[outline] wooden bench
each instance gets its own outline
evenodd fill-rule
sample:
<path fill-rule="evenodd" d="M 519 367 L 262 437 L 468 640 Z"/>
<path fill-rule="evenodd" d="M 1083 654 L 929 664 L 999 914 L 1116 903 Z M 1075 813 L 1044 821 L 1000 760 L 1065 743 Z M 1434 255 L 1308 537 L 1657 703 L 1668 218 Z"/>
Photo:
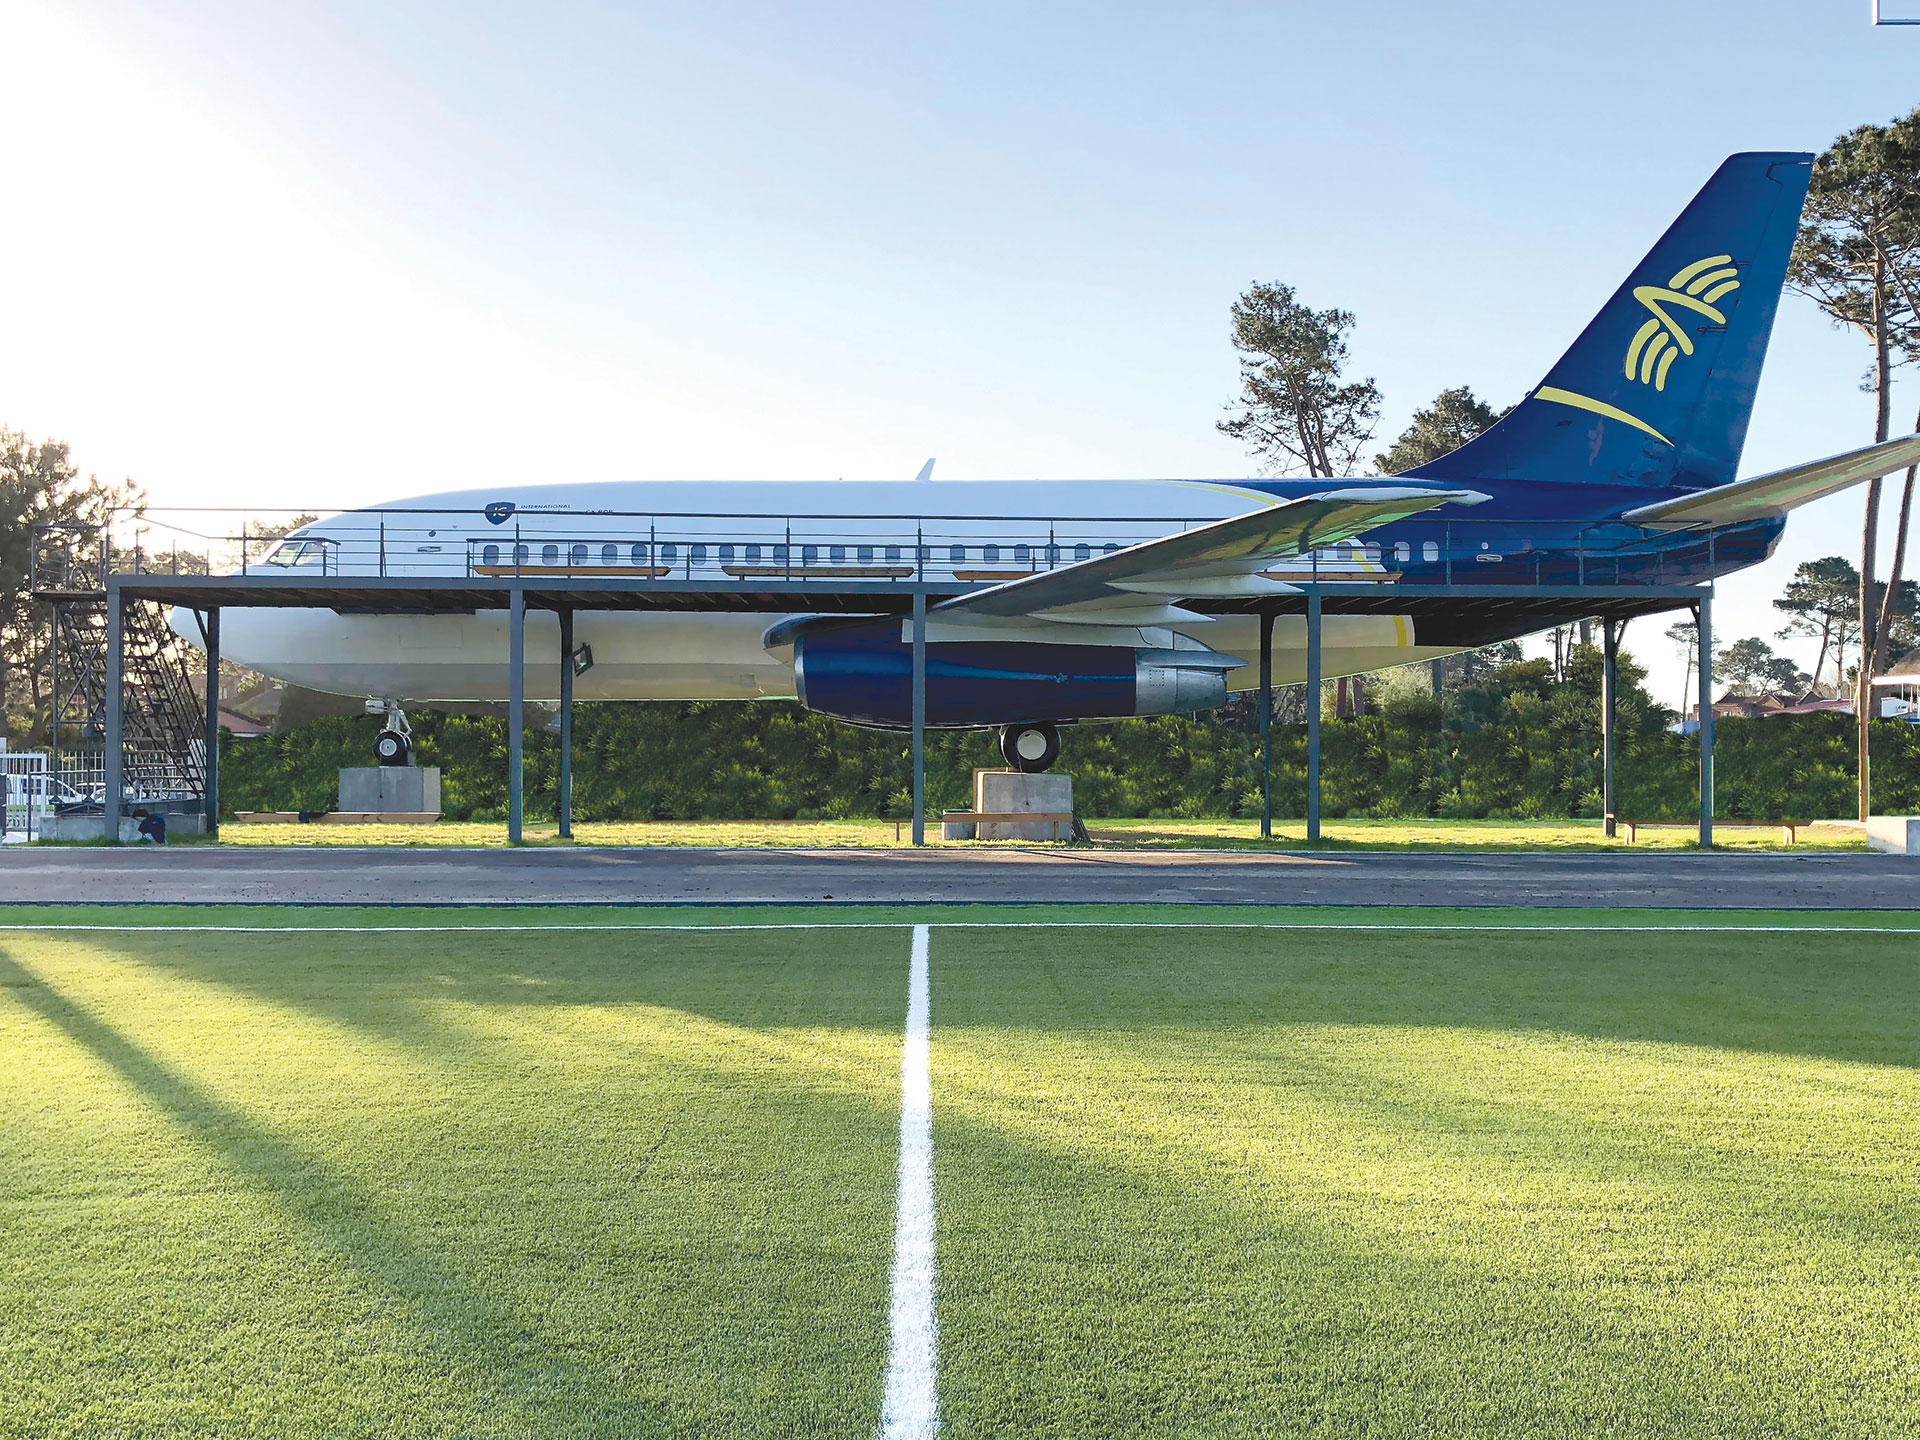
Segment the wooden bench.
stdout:
<path fill-rule="evenodd" d="M 1782 843 L 1790 847 L 1796 843 L 1798 829 L 1802 822 L 1790 821 L 1736 822 L 1723 822 L 1715 820 L 1714 830 L 1747 829 L 1778 829 L 1781 835 Z M 1616 829 L 1628 845 L 1636 842 L 1638 829 L 1643 825 L 1660 824 L 1688 828 L 1695 828 L 1692 822 L 1638 822 L 1616 819 Z"/>
<path fill-rule="evenodd" d="M 1062 824 L 1068 826 L 1070 839 L 1074 817 L 1071 812 L 990 812 L 957 811 L 941 813 L 939 824 L 950 824 L 1017 823 L 1050 824 L 1052 828 L 1052 839 L 1056 842 L 1060 840 L 1059 829 Z M 898 821 L 895 828 L 898 839 Z"/>

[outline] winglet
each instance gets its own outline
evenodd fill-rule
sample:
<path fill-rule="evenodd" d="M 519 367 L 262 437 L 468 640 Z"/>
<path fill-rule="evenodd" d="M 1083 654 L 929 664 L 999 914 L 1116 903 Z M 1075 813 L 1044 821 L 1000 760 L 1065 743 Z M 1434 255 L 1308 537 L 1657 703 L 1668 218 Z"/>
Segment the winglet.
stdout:
<path fill-rule="evenodd" d="M 915 477 L 915 483 L 930 481 L 935 463 L 935 458 L 929 458 Z"/>

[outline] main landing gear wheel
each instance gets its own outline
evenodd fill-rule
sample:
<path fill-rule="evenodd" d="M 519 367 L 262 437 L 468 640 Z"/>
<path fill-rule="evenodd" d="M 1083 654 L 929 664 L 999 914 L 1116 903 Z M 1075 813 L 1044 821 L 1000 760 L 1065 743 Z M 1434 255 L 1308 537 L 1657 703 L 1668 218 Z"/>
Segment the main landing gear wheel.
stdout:
<path fill-rule="evenodd" d="M 1011 770 L 1029 773 L 1039 773 L 1048 770 L 1060 754 L 1060 739 L 1056 727 L 1049 723 L 1040 722 L 1005 726 L 1000 730 L 1000 747 L 1002 755 Z"/>
<path fill-rule="evenodd" d="M 382 729 L 376 738 L 374 747 L 379 766 L 406 766 L 410 761 L 410 746 L 408 737 L 394 729 Z"/>

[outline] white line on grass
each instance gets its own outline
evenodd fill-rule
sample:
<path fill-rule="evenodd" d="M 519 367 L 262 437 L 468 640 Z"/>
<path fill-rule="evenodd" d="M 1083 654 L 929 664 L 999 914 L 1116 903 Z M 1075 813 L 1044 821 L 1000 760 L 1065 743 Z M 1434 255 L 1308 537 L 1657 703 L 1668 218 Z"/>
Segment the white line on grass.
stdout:
<path fill-rule="evenodd" d="M 937 1324 L 934 1306 L 935 1255 L 929 1028 L 929 926 L 922 924 L 913 927 L 908 1001 L 901 1069 L 902 1098 L 896 1227 L 891 1292 L 889 1357 L 881 1427 L 882 1440 L 930 1440 L 937 1430 Z"/>
<path fill-rule="evenodd" d="M 954 920 L 924 922 L 938 928 L 1021 929 L 1139 928 L 1144 929 L 1355 931 L 1401 931 L 1435 933 L 1509 932 L 1623 933 L 1888 934 L 1920 935 L 1920 926 L 1830 925 L 1780 925 L 1531 923 L 1359 922 L 1155 921 L 1127 917 L 1103 920 L 982 921 Z M 239 925 L 126 923 L 0 923 L 0 933 L 108 932 L 131 933 L 338 934 L 624 932 L 741 932 L 890 929 L 916 924 L 905 920 L 689 924 L 679 923 L 569 923 L 410 925 Z"/>

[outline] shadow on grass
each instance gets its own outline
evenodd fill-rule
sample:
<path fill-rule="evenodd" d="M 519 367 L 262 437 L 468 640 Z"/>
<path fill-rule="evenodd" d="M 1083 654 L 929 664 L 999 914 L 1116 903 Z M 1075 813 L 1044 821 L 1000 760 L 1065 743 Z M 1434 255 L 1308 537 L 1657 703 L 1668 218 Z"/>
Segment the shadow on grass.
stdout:
<path fill-rule="evenodd" d="M 1557 1034 L 1920 1067 L 1920 1008 L 1911 1004 L 1920 969 L 1912 935 L 1516 932 L 1136 930 L 1117 922 L 1112 928 L 943 933 L 937 940 L 936 992 L 959 973 L 979 988 L 979 1023 L 1058 1032 L 1093 1032 L 1142 1022 L 1220 1030 L 1255 1024 L 1410 1026 Z M 867 931 L 488 933 L 277 934 L 244 936 L 114 935 L 110 949 L 129 961 L 245 993 L 427 1050 L 472 1040 L 435 1014 L 448 1001 L 474 1006 L 664 1007 L 748 1030 L 831 1026 L 890 1034 L 898 1028 L 903 1005 L 905 926 Z"/>
<path fill-rule="evenodd" d="M 1885 1434 L 1919 1401 L 1912 1369 L 1915 1226 L 1900 1117 L 1915 1100 L 1912 937 L 1844 937 L 1145 933 L 1066 933 L 1020 956 L 937 936 L 932 959 L 945 1386 L 954 1436 L 1009 1434 L 1022 1415 L 1055 1416 L 1058 1435 L 1656 1436 Z M 1905 1068 L 1872 1072 L 1808 1067 L 1807 1060 Z"/>
<path fill-rule="evenodd" d="M 319 1243 L 427 1323 L 426 1345 L 477 1390 L 482 1409 L 524 1425 L 542 1427 L 566 1419 L 526 1393 L 557 1381 L 566 1390 L 594 1387 L 594 1377 L 575 1369 L 564 1355 L 537 1344 L 491 1310 L 460 1278 L 380 1224 L 377 1198 L 224 1104 L 152 1054 L 73 1003 L 6 954 L 0 953 L 0 981 L 18 1002 L 107 1067 L 249 1184 L 268 1194 Z"/>
<path fill-rule="evenodd" d="M 1894 1433 L 1917 1398 L 1902 1348 L 1912 1342 L 1911 1295 L 1882 1290 L 1879 1255 L 1830 1273 L 1831 1253 L 1783 1275 L 1731 1244 L 1694 1248 L 1685 1236 L 1642 1236 L 1664 1217 L 1596 1198 L 1583 1236 L 1548 1258 L 1415 1197 L 1371 1197 L 1346 1209 L 1230 1156 L 1156 1153 L 1126 1133 L 1124 1110 L 1074 1143 L 1024 1134 L 952 1097 L 936 1062 L 936 1146 L 940 1216 L 943 1433 L 953 1436 L 1147 1436 L 1592 1437 L 1801 1436 Z M 1369 1224 L 1389 1215 L 1405 1222 L 1398 1234 Z"/>
<path fill-rule="evenodd" d="M 962 941 L 954 931 L 936 941 L 935 1002 L 964 988 L 969 1023 L 1022 1030 L 1093 1033 L 1148 1025 L 1220 1030 L 1263 1025 L 1419 1027 L 1576 1035 L 1598 1040 L 1675 1044 L 1909 1067 L 1920 1066 L 1920 1009 L 1911 1002 L 1920 974 L 1920 958 L 1911 935 L 1690 933 L 1450 932 L 1387 929 L 1230 931 L 1131 930 L 1120 924 L 1103 932 L 1027 930 L 1012 942 Z"/>
<path fill-rule="evenodd" d="M 691 1015 L 744 1032 L 819 1028 L 894 1036 L 904 1018 L 908 926 L 862 931 L 727 932 L 723 931 L 441 932 L 214 934 L 128 932 L 89 934 L 87 943 L 121 960 L 199 984 L 219 986 L 432 1053 L 453 1045 L 470 1052 L 473 1034 L 445 1019 L 449 1007 L 571 1010 L 652 1007 Z"/>
<path fill-rule="evenodd" d="M 770 1407 L 800 1425 L 871 1427 L 876 1418 L 885 1329 L 885 1238 L 890 1229 L 893 1107 L 859 1100 L 839 1086 L 823 1118 L 817 1094 L 759 1109 L 751 1098 L 753 1078 L 721 1065 L 681 1089 L 722 1095 L 734 1108 L 704 1114 L 721 1127 L 757 1124 L 770 1155 L 691 1149 L 685 1200 L 656 1199 L 644 1213 L 633 1201 L 641 1186 L 659 1186 L 655 1166 L 673 1126 L 620 1117 L 646 1134 L 554 1136 L 539 1113 L 512 1116 L 518 1132 L 489 1131 L 487 1121 L 441 1116 L 430 1096 L 401 1103 L 418 1144 L 394 1157 L 390 1186 L 355 1177 L 325 1158 L 328 1133 L 301 1147 L 266 1129 L 0 949 L 0 990 L 108 1068 L 246 1186 L 271 1198 L 316 1254 L 338 1262 L 399 1305 L 428 1359 L 489 1434 L 762 1434 Z M 835 1240 L 781 1232 L 725 1208 L 745 1194 L 751 1210 L 821 1199 L 807 1177 L 744 1171 L 824 1128 L 860 1154 L 870 1185 L 849 1165 L 841 1193 L 811 1222 Z M 458 1035 L 402 1011 L 375 1020 L 374 1029 L 446 1052 Z M 351 970 L 299 994 L 312 1012 L 350 1018 Z M 336 1092 L 330 1130 L 351 1132 L 353 1095 Z M 349 1139 L 362 1163 L 381 1154 L 382 1135 L 365 1131 Z M 847 1348 L 859 1352 L 850 1368 L 804 1378 Z M 445 993 L 432 976 L 412 976 L 409 998 Z M 581 1004 L 609 1003 L 614 986 Z M 851 1297 L 855 1314 L 828 1316 Z"/>

